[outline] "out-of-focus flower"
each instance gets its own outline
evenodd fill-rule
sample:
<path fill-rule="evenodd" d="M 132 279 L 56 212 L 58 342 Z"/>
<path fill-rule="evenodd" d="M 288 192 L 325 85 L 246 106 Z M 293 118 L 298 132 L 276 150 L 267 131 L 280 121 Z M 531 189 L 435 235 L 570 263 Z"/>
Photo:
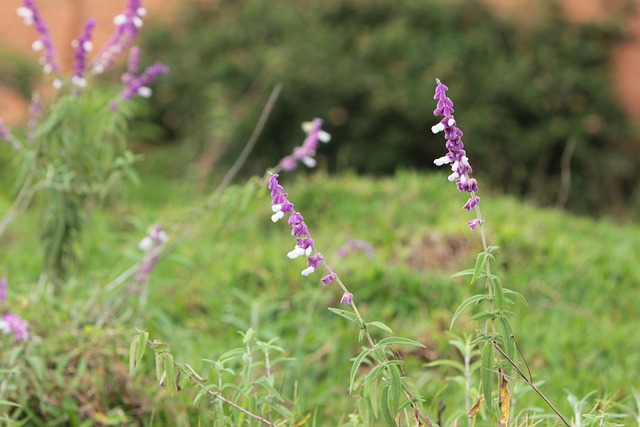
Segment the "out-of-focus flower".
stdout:
<path fill-rule="evenodd" d="M 91 34 L 96 24 L 95 19 L 89 19 L 86 24 L 83 32 L 80 37 L 72 41 L 71 45 L 75 48 L 74 57 L 75 55 L 74 73 L 71 80 L 71 83 L 79 87 L 85 87 L 87 82 L 84 76 L 86 71 L 86 59 L 87 53 L 93 49 L 93 44 L 91 40 Z"/>
<path fill-rule="evenodd" d="M 136 276 L 136 281 L 141 284 L 146 284 L 153 269 L 158 262 L 157 249 L 168 240 L 168 236 L 161 226 L 156 225 L 152 227 L 148 235 L 143 238 L 138 245 L 139 249 L 145 252 L 141 260 L 138 272 Z"/>
<path fill-rule="evenodd" d="M 357 251 L 362 251 L 366 254 L 369 259 L 373 259 L 375 257 L 372 246 L 364 240 L 349 239 L 346 244 L 339 248 L 337 250 L 338 255 L 343 258 L 348 256 L 350 252 Z"/>
<path fill-rule="evenodd" d="M 1 317 L 0 315 L 0 332 L 6 335 L 9 334 L 14 334 L 15 340 L 18 341 L 23 341 L 29 338 L 29 323 L 24 319 L 19 316 L 12 313 L 7 309 Z M 0 304 L 5 304 L 7 301 L 7 280 L 4 278 L 0 280 Z"/>
<path fill-rule="evenodd" d="M 143 8 L 141 0 L 129 0 L 126 10 L 122 14 L 118 15 L 114 19 L 114 23 L 116 28 L 111 38 L 95 59 L 92 68 L 95 73 L 99 74 L 105 72 L 114 62 L 118 57 L 125 53 L 128 48 L 132 45 L 143 24 L 142 18 L 146 15 L 146 9 Z"/>
<path fill-rule="evenodd" d="M 121 99 L 126 101 L 130 100 L 136 95 L 149 98 L 153 91 L 147 86 L 160 74 L 165 74 L 169 72 L 168 67 L 161 63 L 157 62 L 151 66 L 146 68 L 142 75 L 136 76 L 139 65 L 140 50 L 137 48 L 132 48 L 129 59 L 129 63 L 128 70 L 122 75 L 122 81 L 124 85 L 124 89 L 121 93 Z M 111 106 L 114 111 L 118 110 L 119 102 L 114 102 Z"/>
<path fill-rule="evenodd" d="M 315 118 L 310 122 L 303 122 L 302 127 L 307 135 L 301 146 L 294 148 L 293 153 L 281 159 L 279 166 L 285 171 L 294 170 L 297 166 L 298 162 L 301 162 L 310 168 L 316 167 L 317 162 L 314 157 L 318 147 L 318 141 L 328 143 L 331 138 L 330 134 L 322 130 L 323 119 Z"/>
<path fill-rule="evenodd" d="M 42 51 L 42 55 L 40 61 L 43 66 L 43 70 L 44 74 L 56 74 L 61 70 L 55 58 L 55 50 L 47 25 L 41 17 L 37 8 L 33 0 L 23 0 L 23 6 L 17 9 L 17 13 L 24 21 L 25 25 L 33 26 L 38 34 L 39 38 L 31 44 L 34 51 L 38 52 Z M 54 82 L 54 86 L 60 86 L 60 82 L 57 78 Z"/>

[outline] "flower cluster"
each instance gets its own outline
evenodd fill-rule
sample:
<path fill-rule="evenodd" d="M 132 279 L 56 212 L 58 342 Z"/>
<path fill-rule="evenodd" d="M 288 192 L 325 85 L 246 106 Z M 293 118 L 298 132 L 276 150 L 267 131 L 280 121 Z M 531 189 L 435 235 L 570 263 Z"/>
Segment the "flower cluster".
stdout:
<path fill-rule="evenodd" d="M 322 130 L 323 119 L 315 118 L 310 122 L 306 122 L 302 124 L 302 128 L 307 134 L 306 138 L 301 146 L 294 148 L 293 153 L 283 158 L 280 162 L 279 166 L 285 171 L 294 170 L 297 166 L 298 162 L 304 163 L 307 167 L 312 168 L 316 166 L 317 162 L 314 157 L 318 146 L 318 141 L 328 143 L 331 138 L 330 134 Z"/>
<path fill-rule="evenodd" d="M 40 61 L 43 66 L 43 73 L 48 74 L 59 72 L 60 68 L 55 59 L 55 52 L 52 40 L 47 27 L 44 21 L 40 16 L 37 8 L 33 0 L 23 0 L 23 6 L 17 9 L 17 13 L 24 21 L 25 25 L 31 26 L 33 25 L 39 36 L 39 39 L 33 42 L 32 46 L 33 50 L 37 52 L 42 51 L 43 53 Z M 59 80 L 54 81 L 55 87 L 61 84 Z"/>
<path fill-rule="evenodd" d="M 462 139 L 463 133 L 457 126 L 456 120 L 453 115 L 454 110 L 452 101 L 446 94 L 448 87 L 436 79 L 437 85 L 434 97 L 437 101 L 437 106 L 434 112 L 434 116 L 443 116 L 443 119 L 436 125 L 431 128 L 434 134 L 443 131 L 446 139 L 446 147 L 449 151 L 446 155 L 433 161 L 438 167 L 447 164 L 451 164 L 452 173 L 448 178 L 450 182 L 455 182 L 459 191 L 471 193 L 471 196 L 463 208 L 471 212 L 480 202 L 480 198 L 474 193 L 478 192 L 478 185 L 476 179 L 468 177 L 472 172 Z M 481 219 L 477 218 L 468 222 L 469 227 L 474 230 L 482 223 Z"/>
<path fill-rule="evenodd" d="M 122 81 L 124 88 L 121 94 L 121 98 L 126 101 L 130 100 L 136 95 L 147 98 L 152 95 L 152 90 L 147 86 L 160 74 L 165 74 L 169 72 L 168 67 L 163 64 L 158 62 L 146 68 L 142 74 L 138 75 L 140 49 L 134 46 L 130 52 L 128 69 L 122 76 Z M 110 106 L 114 111 L 118 109 L 118 102 L 116 101 Z"/>
<path fill-rule="evenodd" d="M 148 235 L 141 240 L 138 246 L 144 252 L 136 278 L 136 281 L 140 284 L 145 284 L 149 281 L 149 276 L 158 261 L 157 252 L 158 248 L 167 241 L 168 237 L 166 233 L 161 226 L 156 225 L 152 227 Z"/>
<path fill-rule="evenodd" d="M 0 317 L 0 333 L 1 331 L 4 335 L 13 333 L 16 341 L 23 341 L 29 338 L 29 323 L 25 320 L 7 310 Z M 0 304 L 6 303 L 7 299 L 7 279 L 0 279 Z"/>
<path fill-rule="evenodd" d="M 84 31 L 78 39 L 73 40 L 71 44 L 75 49 L 74 57 L 75 55 L 74 73 L 71 80 L 72 84 L 81 87 L 85 87 L 87 82 L 84 76 L 86 69 L 86 54 L 93 49 L 93 44 L 91 40 L 91 33 L 95 27 L 96 23 L 95 19 L 89 19 L 85 25 Z"/>
<path fill-rule="evenodd" d="M 116 29 L 111 38 L 94 61 L 93 66 L 93 71 L 98 74 L 105 72 L 114 62 L 120 56 L 131 46 L 139 31 L 143 24 L 142 17 L 146 16 L 146 9 L 143 8 L 141 0 L 130 0 L 125 11 L 125 12 L 115 17 L 114 22 Z"/>

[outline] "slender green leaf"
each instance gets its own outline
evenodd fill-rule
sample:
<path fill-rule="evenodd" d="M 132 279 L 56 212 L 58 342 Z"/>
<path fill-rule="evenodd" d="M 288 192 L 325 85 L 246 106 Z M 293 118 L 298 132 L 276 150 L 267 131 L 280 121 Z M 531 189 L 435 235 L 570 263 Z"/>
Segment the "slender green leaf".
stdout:
<path fill-rule="evenodd" d="M 486 252 L 482 252 L 477 255 L 476 263 L 474 269 L 472 278 L 469 285 L 473 285 L 476 281 L 482 269 L 486 264 L 487 258 L 490 254 Z"/>
<path fill-rule="evenodd" d="M 505 295 L 513 295 L 519 299 L 526 305 L 528 305 L 528 304 L 524 296 L 517 292 L 506 288 L 504 288 L 503 291 Z M 514 303 L 512 302 L 511 302 L 512 304 Z"/>
<path fill-rule="evenodd" d="M 486 294 L 477 294 L 479 295 L 474 295 L 464 300 L 456 310 L 452 318 L 450 326 L 451 331 L 455 322 L 462 312 L 468 307 L 473 304 L 475 304 L 485 299 L 487 299 L 490 297 Z"/>
<path fill-rule="evenodd" d="M 495 297 L 496 308 L 501 312 L 505 309 L 505 299 L 503 290 L 500 279 L 496 276 L 492 276 L 490 280 L 493 286 L 494 293 Z"/>
<path fill-rule="evenodd" d="M 145 331 L 139 332 L 138 336 L 139 338 L 135 355 L 135 366 L 139 366 L 141 364 L 147 345 L 149 333 L 146 329 Z"/>
<path fill-rule="evenodd" d="M 367 323 L 367 326 L 374 326 L 385 331 L 389 333 L 393 333 L 393 331 L 388 326 L 381 322 L 376 321 L 372 321 L 374 322 Z"/>
<path fill-rule="evenodd" d="M 409 345 L 424 348 L 426 348 L 426 346 L 416 341 L 407 338 L 399 337 L 389 337 L 383 339 L 378 342 L 379 347 L 390 345 Z"/>
<path fill-rule="evenodd" d="M 136 357 L 138 350 L 137 348 L 139 343 L 140 338 L 140 334 L 136 334 L 132 339 L 129 351 L 129 375 L 132 376 L 134 372 L 136 365 Z"/>
<path fill-rule="evenodd" d="M 366 348 L 356 357 L 351 368 L 350 376 L 349 391 L 352 392 L 356 376 L 360 366 L 366 357 L 370 354 L 372 350 L 368 348 Z"/>
<path fill-rule="evenodd" d="M 451 277 L 453 278 L 465 276 L 473 276 L 475 270 L 473 269 L 466 269 L 468 270 L 463 270 L 452 275 Z"/>
<path fill-rule="evenodd" d="M 479 313 L 471 317 L 470 320 L 474 321 L 478 321 L 494 319 L 498 317 L 499 315 L 498 313 L 494 312 L 484 311 L 486 312 Z"/>
<path fill-rule="evenodd" d="M 392 413 L 395 416 L 399 410 L 402 389 L 401 378 L 399 367 L 393 364 L 389 364 L 386 369 L 389 374 L 389 383 L 390 387 L 389 398 L 389 406 Z"/>
<path fill-rule="evenodd" d="M 389 402 L 389 391 L 390 385 L 386 385 L 382 390 L 380 398 L 380 407 L 382 411 L 383 416 L 388 426 L 393 427 L 397 427 L 397 425 L 392 414 L 390 410 L 388 400 Z"/>
<path fill-rule="evenodd" d="M 335 314 L 336 314 L 345 318 L 353 322 L 357 325 L 359 326 L 359 321 L 358 317 L 354 314 L 350 312 L 343 310 L 330 307 L 329 306 L 329 310 Z"/>
<path fill-rule="evenodd" d="M 490 342 L 486 342 L 484 346 L 482 351 L 481 362 L 481 373 L 482 387 L 483 393 L 485 397 L 485 401 L 490 405 L 492 393 L 493 377 L 493 360 L 494 350 L 492 345 Z"/>
<path fill-rule="evenodd" d="M 500 323 L 502 327 L 504 348 L 507 355 L 512 361 L 515 361 L 515 351 L 516 353 L 515 344 L 513 338 L 514 332 L 509 320 L 505 317 L 503 315 L 500 319 Z M 512 368 L 511 364 L 507 362 L 505 369 L 506 373 L 509 374 Z"/>

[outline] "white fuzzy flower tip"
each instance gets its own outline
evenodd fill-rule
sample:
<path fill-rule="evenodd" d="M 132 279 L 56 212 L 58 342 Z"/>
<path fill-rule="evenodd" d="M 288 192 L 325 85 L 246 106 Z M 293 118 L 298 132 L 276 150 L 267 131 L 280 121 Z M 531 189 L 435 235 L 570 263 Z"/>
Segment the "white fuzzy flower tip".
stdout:
<path fill-rule="evenodd" d="M 307 268 L 301 272 L 301 275 L 306 276 L 310 275 L 311 273 L 315 272 L 315 268 L 311 267 L 309 267 Z"/>
<path fill-rule="evenodd" d="M 86 87 L 87 83 L 86 79 L 80 76 L 73 76 L 71 80 L 72 84 L 79 87 Z"/>
<path fill-rule="evenodd" d="M 116 26 L 120 26 L 126 23 L 127 22 L 127 18 L 126 15 L 122 14 L 115 16 L 113 21 Z"/>
<path fill-rule="evenodd" d="M 90 41 L 85 41 L 82 46 L 84 51 L 87 52 L 89 52 L 93 50 L 93 43 Z"/>
<path fill-rule="evenodd" d="M 304 251 L 306 252 L 304 252 L 307 257 L 310 256 L 313 250 L 314 249 L 310 246 Z"/>
<path fill-rule="evenodd" d="M 11 330 L 9 323 L 4 320 L 0 319 L 0 331 L 4 333 L 4 334 L 8 334 L 12 331 Z"/>
<path fill-rule="evenodd" d="M 32 43 L 32 50 L 36 52 L 40 51 L 44 48 L 44 44 L 41 40 L 37 40 Z"/>
<path fill-rule="evenodd" d="M 150 250 L 153 245 L 153 241 L 151 237 L 147 236 L 146 237 L 142 239 L 138 245 L 138 248 L 144 251 Z"/>
<path fill-rule="evenodd" d="M 290 259 L 295 259 L 305 254 L 305 250 L 298 246 L 296 246 L 293 250 L 288 253 L 287 256 Z"/>
<path fill-rule="evenodd" d="M 62 88 L 63 84 L 62 80 L 58 79 L 55 79 L 52 84 L 55 89 L 59 89 Z"/>
<path fill-rule="evenodd" d="M 148 88 L 150 87 L 143 86 L 139 88 L 138 87 L 137 93 L 141 96 L 145 98 L 149 98 L 152 94 L 152 89 Z"/>
<path fill-rule="evenodd" d="M 312 157 L 306 156 L 302 158 L 302 161 L 307 167 L 311 168 L 313 168 L 317 165 L 317 161 Z"/>
<path fill-rule="evenodd" d="M 444 130 L 445 129 L 445 125 L 443 123 L 439 123 L 431 127 L 432 133 L 436 134 Z"/>
<path fill-rule="evenodd" d="M 136 12 L 137 12 L 138 16 L 146 16 L 147 12 L 147 10 L 145 8 L 141 7 L 139 8 L 138 8 Z"/>
<path fill-rule="evenodd" d="M 276 205 L 272 205 L 272 211 L 275 212 L 280 212 L 282 207 L 282 205 L 280 204 L 274 204 Z"/>
<path fill-rule="evenodd" d="M 331 138 L 331 136 L 329 133 L 324 131 L 320 131 L 318 134 L 318 138 L 321 142 L 326 143 L 330 142 Z"/>
<path fill-rule="evenodd" d="M 136 16 L 134 18 L 133 16 L 133 21 L 134 25 L 138 28 L 141 28 L 143 25 L 143 21 L 140 17 Z"/>
<path fill-rule="evenodd" d="M 271 219 L 274 223 L 278 221 L 284 217 L 285 216 L 284 212 L 282 212 L 280 211 L 271 216 Z"/>
<path fill-rule="evenodd" d="M 455 181 L 459 176 L 460 175 L 456 172 L 455 172 L 448 176 L 448 180 L 451 182 Z"/>
<path fill-rule="evenodd" d="M 434 164 L 438 166 L 441 166 L 447 164 L 451 162 L 451 160 L 449 157 L 445 156 L 442 157 L 434 160 Z"/>
<path fill-rule="evenodd" d="M 313 128 L 313 123 L 310 121 L 306 121 L 308 122 L 303 122 L 301 125 L 303 131 L 307 133 L 311 132 L 311 131 Z"/>
<path fill-rule="evenodd" d="M 451 128 L 451 126 L 455 126 L 456 122 L 454 118 L 452 117 L 448 120 L 448 124 Z"/>

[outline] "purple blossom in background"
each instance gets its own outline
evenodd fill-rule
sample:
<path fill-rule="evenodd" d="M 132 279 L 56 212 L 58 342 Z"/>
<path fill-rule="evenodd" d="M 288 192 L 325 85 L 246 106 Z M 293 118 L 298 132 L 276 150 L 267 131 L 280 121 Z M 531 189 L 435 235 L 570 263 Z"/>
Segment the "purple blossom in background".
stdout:
<path fill-rule="evenodd" d="M 129 0 L 127 7 L 125 12 L 115 17 L 114 22 L 116 29 L 110 40 L 105 46 L 94 61 L 92 70 L 98 74 L 105 72 L 114 62 L 120 56 L 130 47 L 138 34 L 140 29 L 143 25 L 142 17 L 146 16 L 146 11 L 142 6 L 141 0 Z"/>
<path fill-rule="evenodd" d="M 327 143 L 331 140 L 330 134 L 322 130 L 323 119 L 315 118 L 310 122 L 303 122 L 302 128 L 307 134 L 306 138 L 301 146 L 295 147 L 292 154 L 285 157 L 280 161 L 279 166 L 285 171 L 294 170 L 297 166 L 298 162 L 304 163 L 307 167 L 312 168 L 316 166 L 317 162 L 314 157 L 317 150 L 319 141 Z"/>
<path fill-rule="evenodd" d="M 43 66 L 43 71 L 45 74 L 58 73 L 60 68 L 55 59 L 55 50 L 47 26 L 40 16 L 37 8 L 33 0 L 23 0 L 23 6 L 17 9 L 17 13 L 24 21 L 25 25 L 31 26 L 33 25 L 39 36 L 39 39 L 33 42 L 32 47 L 35 52 L 43 51 L 40 61 Z M 61 86 L 60 80 L 55 80 L 53 85 L 57 88 Z"/>
<path fill-rule="evenodd" d="M 138 69 L 140 50 L 136 48 L 131 51 L 128 69 L 122 76 L 122 80 L 124 88 L 121 94 L 121 98 L 126 101 L 130 100 L 136 95 L 147 98 L 151 96 L 152 90 L 147 86 L 160 74 L 165 74 L 169 72 L 169 68 L 160 62 L 157 62 L 151 66 L 146 68 L 144 72 L 140 75 L 136 77 L 135 73 Z M 111 106 L 114 111 L 118 110 L 119 102 L 114 102 Z"/>
<path fill-rule="evenodd" d="M 16 150 L 20 149 L 20 144 L 19 142 L 14 136 L 11 132 L 4 124 L 2 120 L 0 120 L 0 140 L 4 140 L 5 142 L 9 142 L 12 146 L 13 149 Z"/>
<path fill-rule="evenodd" d="M 277 222 L 288 214 L 290 215 L 288 221 L 292 228 L 292 234 L 296 239 L 296 245 L 293 250 L 287 254 L 287 258 L 294 259 L 305 254 L 307 258 L 307 263 L 308 267 L 301 272 L 302 275 L 307 276 L 317 270 L 324 260 L 322 254 L 318 253 L 312 255 L 315 249 L 314 242 L 309 236 L 307 227 L 301 214 L 294 210 L 294 205 L 286 199 L 288 194 L 284 192 L 284 188 L 278 182 L 278 174 L 271 174 L 269 181 L 269 190 L 271 190 L 272 202 L 272 210 L 274 213 L 271 218 L 273 222 Z M 329 275 L 322 279 L 323 284 L 327 285 L 336 278 L 333 276 L 329 281 Z"/>
<path fill-rule="evenodd" d="M 157 263 L 158 259 L 157 254 L 157 249 L 168 240 L 168 236 L 161 226 L 155 226 L 152 227 L 148 235 L 141 240 L 138 246 L 144 252 L 136 278 L 136 281 L 140 284 L 145 284 L 148 282 L 150 274 Z"/>
<path fill-rule="evenodd" d="M 372 246 L 367 242 L 363 240 L 359 240 L 349 239 L 345 245 L 337 249 L 337 252 L 339 256 L 344 258 L 348 256 L 350 252 L 357 251 L 359 250 L 364 252 L 369 259 L 373 259 L 375 257 L 374 255 Z"/>
<path fill-rule="evenodd" d="M 7 310 L 0 318 L 0 333 L 1 331 L 4 335 L 13 333 L 16 341 L 22 341 L 27 339 L 29 335 L 28 331 L 29 323 L 25 320 Z M 0 282 L 0 303 L 3 304 L 7 302 L 7 280 L 3 278 Z"/>
<path fill-rule="evenodd" d="M 449 150 L 446 155 L 433 161 L 438 167 L 447 164 L 451 164 L 452 173 L 448 178 L 450 182 L 455 182 L 459 191 L 471 193 L 471 197 L 464 206 L 464 209 L 471 211 L 479 205 L 481 199 L 474 193 L 478 192 L 478 185 L 476 179 L 468 177 L 472 171 L 462 140 L 463 133 L 457 126 L 456 120 L 453 115 L 454 110 L 452 101 L 446 94 L 448 87 L 436 79 L 437 85 L 435 92 L 434 99 L 437 100 L 437 106 L 434 112 L 434 116 L 443 116 L 443 119 L 436 125 L 431 128 L 434 134 L 443 131 L 446 139 L 446 148 Z M 483 222 L 480 218 L 468 222 L 469 227 L 474 230 Z"/>
<path fill-rule="evenodd" d="M 78 39 L 73 40 L 71 44 L 75 49 L 74 56 L 75 56 L 74 71 L 71 81 L 73 84 L 79 87 L 85 87 L 87 82 L 84 76 L 86 71 L 86 59 L 87 53 L 93 49 L 93 44 L 91 40 L 91 33 L 95 27 L 96 23 L 95 19 L 89 19 L 85 25 L 84 31 Z"/>
<path fill-rule="evenodd" d="M 0 280 L 0 303 L 3 303 L 7 301 L 7 280 L 4 278 Z"/>

